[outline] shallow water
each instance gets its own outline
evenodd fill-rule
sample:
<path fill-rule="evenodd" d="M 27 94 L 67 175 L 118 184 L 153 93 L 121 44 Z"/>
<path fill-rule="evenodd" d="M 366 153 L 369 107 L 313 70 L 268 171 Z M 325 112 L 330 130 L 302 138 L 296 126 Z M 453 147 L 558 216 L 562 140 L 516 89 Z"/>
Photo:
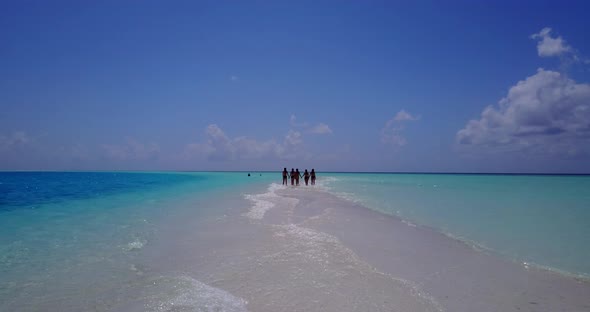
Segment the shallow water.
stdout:
<path fill-rule="evenodd" d="M 247 177 L 245 173 L 184 173 L 40 172 L 2 172 L 0 179 L 0 310 L 47 311 L 111 310 L 121 302 L 132 300 L 135 290 L 141 289 L 137 266 L 144 254 L 160 237 L 162 229 L 167 227 L 172 217 L 182 215 L 196 219 L 209 220 L 224 214 L 227 207 L 216 205 L 212 199 L 229 190 L 239 193 L 242 188 L 248 189 L 257 183 L 266 184 L 265 176 Z"/>
<path fill-rule="evenodd" d="M 284 187 L 271 182 L 280 179 L 280 174 L 212 173 L 0 173 L 1 188 L 0 225 L 0 310 L 37 311 L 342 311 L 467 311 L 473 302 L 456 297 L 459 289 L 489 289 L 473 298 L 485 303 L 481 311 L 494 311 L 500 306 L 506 308 L 512 293 L 531 283 L 535 290 L 528 295 L 517 295 L 513 306 L 525 307 L 528 300 L 542 302 L 544 312 L 554 308 L 579 306 L 587 287 L 577 287 L 574 281 L 550 275 L 529 275 L 522 266 L 512 266 L 483 256 L 468 248 L 456 247 L 453 240 L 438 238 L 436 233 L 388 219 L 361 206 L 332 197 L 327 191 L 355 200 L 373 209 L 402 216 L 419 224 L 437 225 L 440 219 L 462 231 L 466 217 L 458 221 L 451 218 L 463 210 L 428 210 L 426 206 L 452 203 L 457 195 L 467 202 L 473 202 L 483 190 L 478 183 L 459 183 L 445 177 L 405 177 L 381 175 L 343 174 L 321 175 L 316 187 Z M 548 304 L 559 292 L 547 293 L 546 285 L 562 285 L 564 303 Z M 435 283 L 447 284 L 457 282 L 456 293 L 447 293 Z M 491 271 L 469 271 L 469 267 L 486 262 Z M 507 211 L 494 212 L 494 205 L 480 204 L 496 217 Z M 447 269 L 464 260 L 465 271 Z M 491 275 L 499 278 L 498 283 L 481 282 Z M 497 293 L 491 302 L 484 294 Z M 425 183 L 438 183 L 426 190 Z M 465 236 L 477 241 L 478 236 Z M 565 192 L 560 198 L 569 200 Z"/>
<path fill-rule="evenodd" d="M 590 176 L 514 175 L 408 174 L 324 174 L 323 183 L 328 189 L 342 197 L 362 204 L 370 208 L 387 214 L 399 216 L 409 222 L 430 226 L 448 235 L 470 243 L 477 247 L 493 250 L 518 261 L 537 265 L 580 276 L 590 276 L 590 250 L 587 243 L 590 239 Z"/>

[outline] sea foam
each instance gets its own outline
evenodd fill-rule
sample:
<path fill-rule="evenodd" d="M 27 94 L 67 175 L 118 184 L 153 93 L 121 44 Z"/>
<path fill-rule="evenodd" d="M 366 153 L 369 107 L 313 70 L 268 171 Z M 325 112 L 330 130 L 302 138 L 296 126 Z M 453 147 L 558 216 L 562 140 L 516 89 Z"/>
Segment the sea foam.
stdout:
<path fill-rule="evenodd" d="M 158 306 L 158 312 L 163 310 L 160 308 L 165 308 L 164 311 L 180 311 L 184 310 L 205 311 L 247 312 L 247 301 L 241 298 L 235 296 L 224 290 L 210 286 L 188 276 L 183 276 L 178 278 L 178 284 L 182 290 L 174 297 Z"/>
<path fill-rule="evenodd" d="M 287 188 L 285 186 L 273 183 L 268 187 L 267 192 L 259 194 L 246 194 L 245 198 L 253 202 L 254 203 L 248 212 L 243 215 L 249 218 L 258 220 L 263 219 L 265 214 L 269 209 L 273 208 L 276 204 L 277 199 L 282 198 L 276 194 L 276 191 Z"/>
<path fill-rule="evenodd" d="M 130 305 L 125 305 L 118 308 L 128 311 L 148 311 L 152 312 L 173 311 L 196 311 L 211 312 L 215 311 L 236 312 L 244 312 L 248 311 L 246 306 L 248 302 L 244 299 L 233 295 L 225 290 L 213 287 L 202 282 L 187 275 L 180 275 L 178 276 L 164 276 L 147 280 L 139 299 Z"/>

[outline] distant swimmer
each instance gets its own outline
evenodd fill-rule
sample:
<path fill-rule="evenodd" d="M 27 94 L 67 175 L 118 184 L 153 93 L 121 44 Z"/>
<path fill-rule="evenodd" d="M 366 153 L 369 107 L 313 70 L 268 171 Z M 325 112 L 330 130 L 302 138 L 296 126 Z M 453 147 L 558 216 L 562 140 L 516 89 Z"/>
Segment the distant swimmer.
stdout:
<path fill-rule="evenodd" d="M 305 183 L 306 187 L 307 186 L 309 181 L 310 175 L 308 171 L 307 170 L 306 168 L 303 175 Z"/>
<path fill-rule="evenodd" d="M 289 176 L 288 172 L 286 168 L 285 167 L 282 173 L 282 185 L 288 185 L 288 176 Z"/>
<path fill-rule="evenodd" d="M 295 171 L 292 167 L 290 174 L 291 184 L 293 187 L 295 180 Z"/>
<path fill-rule="evenodd" d="M 248 173 L 248 177 L 252 176 L 250 175 L 252 174 Z"/>
<path fill-rule="evenodd" d="M 311 185 L 315 185 L 316 178 L 316 174 L 314 169 L 312 169 L 311 172 Z"/>

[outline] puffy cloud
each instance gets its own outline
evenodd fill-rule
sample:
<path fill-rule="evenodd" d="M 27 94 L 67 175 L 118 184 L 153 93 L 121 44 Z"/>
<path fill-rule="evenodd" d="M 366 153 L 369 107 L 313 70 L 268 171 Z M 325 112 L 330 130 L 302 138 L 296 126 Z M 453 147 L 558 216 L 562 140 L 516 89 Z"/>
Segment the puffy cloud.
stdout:
<path fill-rule="evenodd" d="M 393 119 L 396 121 L 414 121 L 419 119 L 419 116 L 413 116 L 409 113 L 402 109 L 395 115 Z"/>
<path fill-rule="evenodd" d="M 195 143 L 187 144 L 185 148 L 184 157 L 189 158 L 203 156 L 210 160 L 224 161 L 225 160 L 250 159 L 286 159 L 306 155 L 301 148 L 303 141 L 301 133 L 297 131 L 291 130 L 287 133 L 282 142 L 276 142 L 275 140 L 261 141 L 243 136 L 231 138 L 226 135 L 222 129 L 215 124 L 211 124 L 206 129 L 207 140 L 203 143 Z"/>
<path fill-rule="evenodd" d="M 539 40 L 537 45 L 538 55 L 542 57 L 546 57 L 557 56 L 561 55 L 565 53 L 573 51 L 569 44 L 568 46 L 561 36 L 551 37 L 552 28 L 545 27 L 538 33 L 531 35 L 531 39 L 535 39 Z"/>
<path fill-rule="evenodd" d="M 159 154 L 160 150 L 159 146 L 155 143 L 149 143 L 145 144 L 138 141 L 132 138 L 128 137 L 126 140 L 125 144 L 119 145 L 104 144 L 100 146 L 104 152 L 106 157 L 111 159 L 120 161 L 133 160 L 141 160 L 150 159 L 155 157 Z"/>
<path fill-rule="evenodd" d="M 402 135 L 402 133 L 405 128 L 405 122 L 415 121 L 419 119 L 419 116 L 414 116 L 402 109 L 392 118 L 387 121 L 381 131 L 381 139 L 382 143 L 386 144 L 390 144 L 399 146 L 403 146 L 408 142 Z"/>
<path fill-rule="evenodd" d="M 323 123 L 319 123 L 315 125 L 311 125 L 307 122 L 298 122 L 296 117 L 293 113 L 290 117 L 290 123 L 291 127 L 301 129 L 307 133 L 316 134 L 330 134 L 334 132 L 332 130 L 327 124 Z"/>
<path fill-rule="evenodd" d="M 326 124 L 322 123 L 319 123 L 319 124 L 315 126 L 310 128 L 310 133 L 317 134 L 331 134 L 332 132 L 331 128 Z"/>
<path fill-rule="evenodd" d="M 294 146 L 298 145 L 302 143 L 301 134 L 302 133 L 292 130 L 290 130 L 287 134 L 285 138 L 285 144 L 290 146 Z"/>
<path fill-rule="evenodd" d="M 297 117 L 293 114 L 291 114 L 290 119 L 290 126 L 296 128 L 305 128 L 309 127 L 309 124 L 306 122 L 299 122 L 297 121 Z"/>
<path fill-rule="evenodd" d="M 231 141 L 219 127 L 215 124 L 211 124 L 206 128 L 206 132 L 208 139 L 208 145 L 207 145 L 210 149 L 209 157 L 212 159 L 217 159 L 222 160 L 227 159 L 231 156 L 234 151 L 234 147 Z"/>
<path fill-rule="evenodd" d="M 275 150 L 275 156 L 280 159 L 292 159 L 300 157 L 305 158 L 309 157 L 309 154 L 303 149 L 304 145 L 303 139 L 301 133 L 293 130 L 289 130 L 281 144 L 277 144 Z"/>
<path fill-rule="evenodd" d="M 590 136 L 590 84 L 578 83 L 561 73 L 542 69 L 538 69 L 536 74 L 525 79 L 509 89 L 507 96 L 499 101 L 496 106 L 489 106 L 484 109 L 479 119 L 470 120 L 455 136 L 459 144 L 469 145 L 492 146 L 497 148 L 501 146 L 516 150 L 528 149 L 537 152 L 543 152 L 575 154 L 588 149 Z"/>

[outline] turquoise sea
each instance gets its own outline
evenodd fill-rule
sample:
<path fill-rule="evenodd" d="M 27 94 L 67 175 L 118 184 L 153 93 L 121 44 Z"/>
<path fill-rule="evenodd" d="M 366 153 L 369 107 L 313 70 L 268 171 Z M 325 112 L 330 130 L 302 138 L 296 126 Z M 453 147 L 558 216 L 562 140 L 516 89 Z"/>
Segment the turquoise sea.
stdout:
<path fill-rule="evenodd" d="M 131 310 L 121 304 L 133 297 L 142 297 L 133 293 L 133 288 L 140 288 L 136 266 L 164 233 L 162 232 L 187 217 L 208 221 L 226 213 L 222 208 L 224 201 L 216 200 L 230 193 L 240 196 L 241 191 L 256 191 L 258 187 L 270 184 L 270 175 L 247 177 L 246 173 L 98 172 L 0 172 L 0 311 L 18 310 L 23 311 L 79 311 L 91 308 L 97 310 Z"/>
<path fill-rule="evenodd" d="M 243 209 L 250 204 L 243 195 L 261 193 L 272 183 L 280 183 L 280 173 L 254 173 L 249 178 L 245 172 L 0 172 L 0 310 L 11 310 L 17 307 L 24 311 L 71 311 L 91 308 L 97 310 L 135 310 L 127 307 L 128 302 L 145 295 L 133 293 L 154 283 L 139 267 L 143 257 L 161 257 L 155 246 L 163 246 L 162 237 L 171 238 L 172 228 L 213 224 L 234 209 Z M 428 226 L 471 244 L 516 260 L 579 276 L 590 276 L 590 192 L 590 176 L 411 174 L 318 173 L 318 187 L 386 214 L 398 216 L 408 223 Z M 242 304 L 223 292 L 191 280 L 180 280 L 200 292 L 208 292 L 206 298 L 223 298 L 229 303 L 225 310 L 240 311 Z"/>
<path fill-rule="evenodd" d="M 474 174 L 405 174 L 333 173 L 325 177 L 325 185 L 340 196 L 381 212 L 399 217 L 411 224 L 425 225 L 468 243 L 477 248 L 487 249 L 528 265 L 534 265 L 576 276 L 590 277 L 590 200 L 590 176 L 584 175 L 496 175 Z"/>

